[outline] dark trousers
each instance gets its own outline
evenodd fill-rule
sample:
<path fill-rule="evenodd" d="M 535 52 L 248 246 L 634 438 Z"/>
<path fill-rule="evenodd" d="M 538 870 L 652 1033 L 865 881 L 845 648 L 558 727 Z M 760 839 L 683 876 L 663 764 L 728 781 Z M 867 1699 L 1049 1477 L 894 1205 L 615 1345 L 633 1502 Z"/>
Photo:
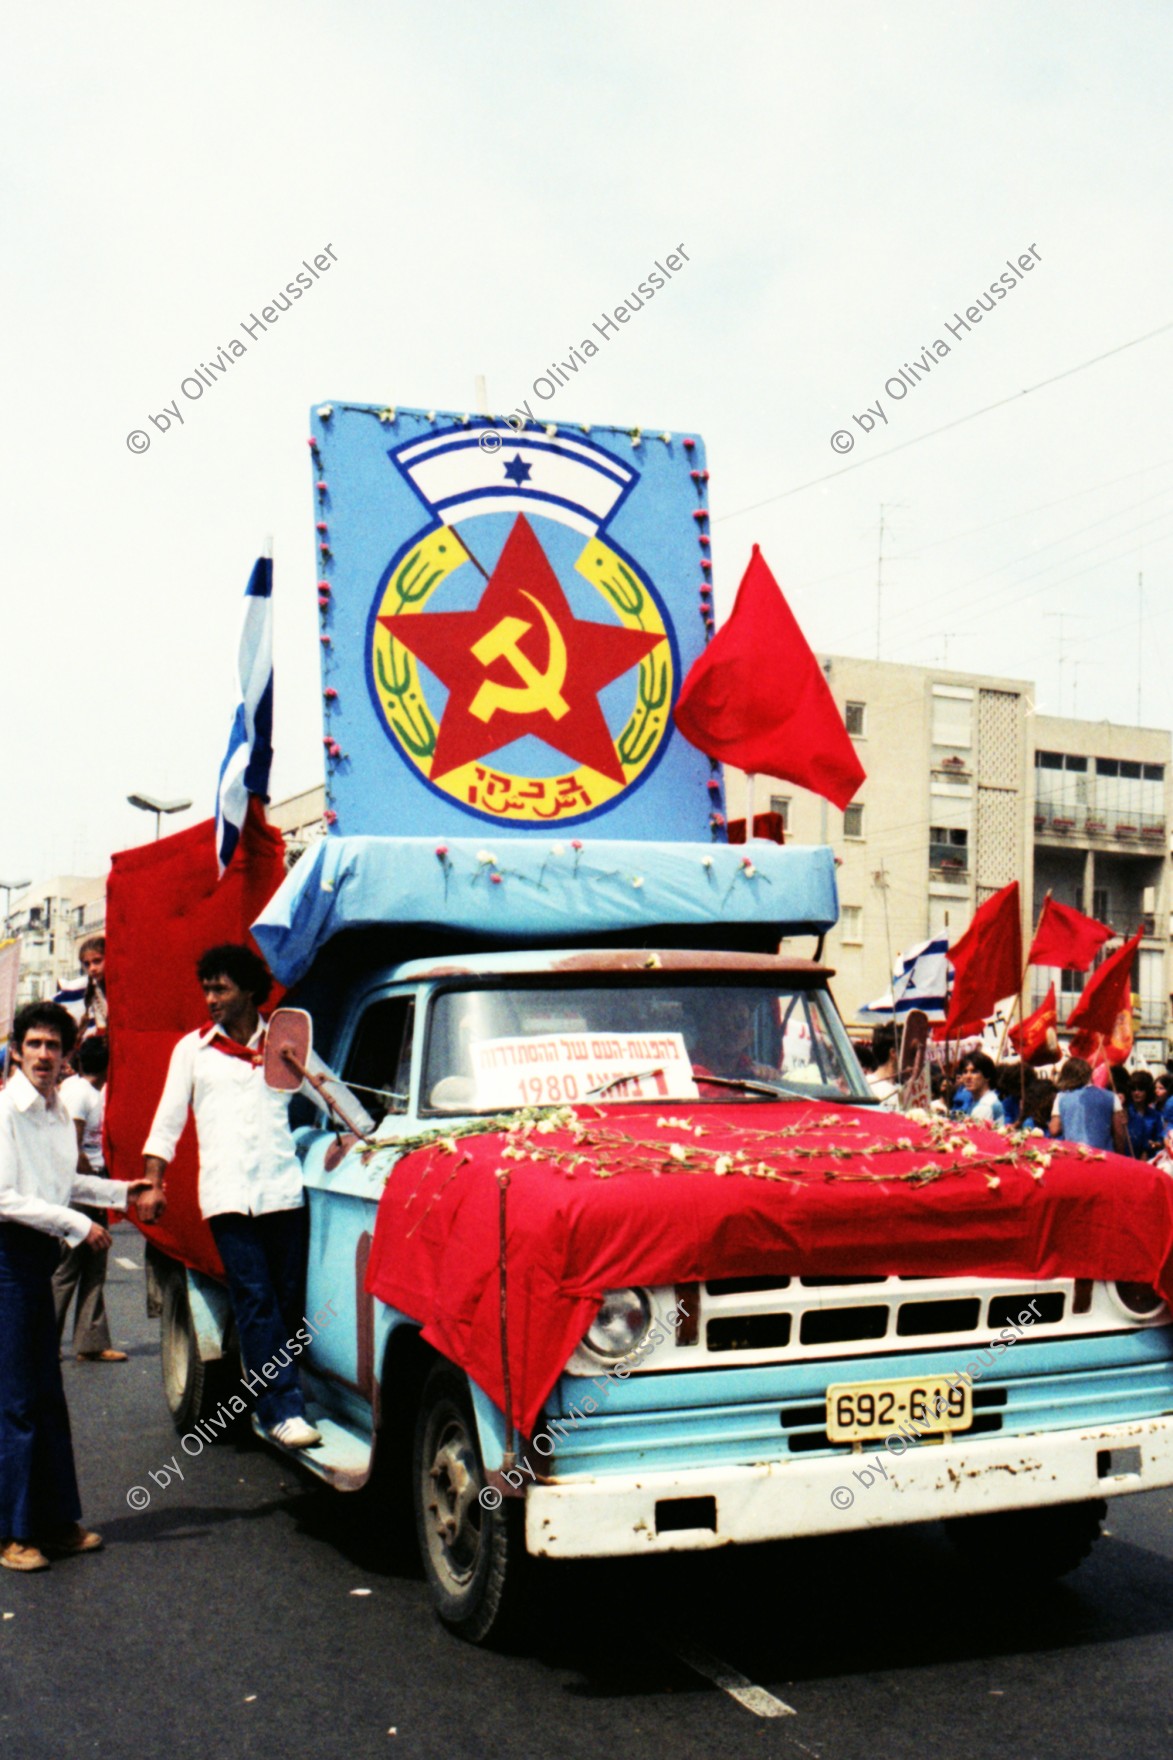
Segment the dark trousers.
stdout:
<path fill-rule="evenodd" d="M 302 1321 L 307 1229 L 305 1207 L 256 1215 L 225 1213 L 207 1219 L 223 1264 L 235 1316 L 244 1367 L 249 1373 L 254 1391 L 263 1386 L 255 1407 L 262 1425 L 268 1430 L 289 1417 L 305 1417 L 305 1402 L 298 1382 L 297 1355 L 288 1347 Z M 264 1374 L 267 1365 L 275 1374 Z"/>
<path fill-rule="evenodd" d="M 51 1279 L 61 1253 L 57 1238 L 16 1223 L 0 1223 L 0 1539 L 37 1540 L 80 1520 L 81 1510 L 74 1466 L 69 1418 L 62 1382 Z"/>
<path fill-rule="evenodd" d="M 83 1242 L 80 1246 L 66 1248 L 54 1272 L 53 1289 L 59 1340 L 62 1336 L 75 1291 L 77 1300 L 72 1340 L 74 1350 L 79 1354 L 105 1351 L 112 1347 L 105 1305 L 105 1282 L 109 1249 L 94 1249 Z M 92 1221 L 106 1225 L 107 1211 L 78 1205 L 74 1207 Z"/>

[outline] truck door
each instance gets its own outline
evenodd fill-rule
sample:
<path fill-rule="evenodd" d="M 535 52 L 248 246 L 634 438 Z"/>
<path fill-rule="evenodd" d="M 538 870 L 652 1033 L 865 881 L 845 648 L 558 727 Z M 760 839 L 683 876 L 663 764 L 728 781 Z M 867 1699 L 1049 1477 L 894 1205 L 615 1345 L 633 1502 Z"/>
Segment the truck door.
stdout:
<path fill-rule="evenodd" d="M 370 1171 L 357 1153 L 340 1154 L 334 1145 L 306 1157 L 305 1180 L 310 1217 L 307 1275 L 307 1312 L 311 1318 L 331 1302 L 340 1322 L 320 1332 L 313 1351 L 313 1371 L 332 1383 L 333 1398 L 350 1409 L 356 1400 L 374 1405 L 379 1369 L 373 1299 L 363 1289 L 383 1177 Z M 384 1141 L 402 1119 L 404 1132 L 416 1128 L 411 1107 L 415 995 L 401 993 L 370 1000 L 361 1012 L 340 1072 L 374 1119 Z"/>

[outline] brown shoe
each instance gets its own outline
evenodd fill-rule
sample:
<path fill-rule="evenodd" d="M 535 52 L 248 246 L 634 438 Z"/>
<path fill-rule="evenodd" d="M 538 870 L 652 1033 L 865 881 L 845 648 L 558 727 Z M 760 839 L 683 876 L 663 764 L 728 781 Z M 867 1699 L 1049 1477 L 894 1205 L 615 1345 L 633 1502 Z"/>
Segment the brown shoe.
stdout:
<path fill-rule="evenodd" d="M 76 1359 L 80 1362 L 102 1362 L 111 1363 L 128 1361 L 128 1353 L 112 1349 L 107 1349 L 102 1351 L 84 1352 L 79 1352 Z"/>
<path fill-rule="evenodd" d="M 103 1546 L 103 1539 L 98 1533 L 86 1530 L 80 1523 L 75 1523 L 59 1532 L 44 1541 L 45 1552 L 52 1556 L 61 1557 L 95 1551 Z"/>
<path fill-rule="evenodd" d="M 31 1572 L 49 1568 L 49 1560 L 38 1548 L 29 1543 L 14 1539 L 6 1542 L 0 1548 L 0 1565 L 12 1570 L 23 1572 Z"/>

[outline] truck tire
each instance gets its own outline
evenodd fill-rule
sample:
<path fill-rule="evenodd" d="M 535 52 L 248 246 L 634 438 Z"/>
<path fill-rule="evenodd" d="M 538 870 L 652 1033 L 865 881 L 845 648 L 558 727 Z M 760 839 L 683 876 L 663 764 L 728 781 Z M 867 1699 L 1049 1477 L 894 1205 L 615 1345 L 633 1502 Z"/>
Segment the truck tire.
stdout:
<path fill-rule="evenodd" d="M 182 1434 L 200 1420 L 218 1412 L 222 1393 L 232 1380 L 232 1361 L 225 1359 L 206 1362 L 201 1357 L 190 1311 L 186 1278 L 182 1266 L 175 1266 L 162 1281 L 161 1344 L 162 1377 L 166 1402 L 177 1430 Z M 226 1424 L 221 1434 L 229 1434 L 232 1427 Z"/>
<path fill-rule="evenodd" d="M 1099 1536 L 1107 1508 L 1105 1500 L 1095 1500 L 952 1519 L 945 1524 L 951 1539 L 968 1563 L 984 1573 L 1024 1585 L 1057 1579 L 1074 1570 L 1088 1555 Z"/>
<path fill-rule="evenodd" d="M 478 1501 L 486 1483 L 477 1445 L 475 1422 L 464 1376 L 444 1363 L 430 1370 L 418 1407 L 413 1450 L 412 1477 L 417 1535 L 426 1579 L 439 1617 L 456 1634 L 474 1643 L 501 1643 L 515 1630 L 520 1607 L 522 1580 L 528 1564 L 524 1536 L 524 1510 L 520 1500 L 510 1499 L 489 1510 Z"/>

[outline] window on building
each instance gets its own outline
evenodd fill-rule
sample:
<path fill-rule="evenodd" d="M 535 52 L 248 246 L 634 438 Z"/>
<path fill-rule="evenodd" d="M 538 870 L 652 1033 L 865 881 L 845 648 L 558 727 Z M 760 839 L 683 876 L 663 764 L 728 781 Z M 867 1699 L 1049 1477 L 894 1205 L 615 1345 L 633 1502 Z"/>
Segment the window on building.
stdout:
<path fill-rule="evenodd" d="M 973 711 L 973 691 L 969 689 L 933 685 L 932 690 L 932 741 L 935 746 L 968 750 L 972 745 Z"/>
<path fill-rule="evenodd" d="M 770 795 L 769 800 L 769 810 L 780 817 L 784 831 L 788 836 L 791 828 L 789 818 L 792 797 L 777 795 Z"/>
<path fill-rule="evenodd" d="M 964 872 L 968 870 L 968 829 L 939 827 L 930 827 L 929 862 L 930 868 L 947 872 Z"/>
<path fill-rule="evenodd" d="M 951 915 L 954 908 L 946 898 L 930 896 L 929 903 L 929 928 L 930 936 L 951 935 Z"/>
<path fill-rule="evenodd" d="M 1157 764 L 1144 764 L 1143 768 L 1143 779 L 1148 782 L 1164 783 L 1164 766 Z"/>
<path fill-rule="evenodd" d="M 855 905 L 844 905 L 841 909 L 840 919 L 841 939 L 843 943 L 862 943 L 862 907 Z"/>
<path fill-rule="evenodd" d="M 846 731 L 851 737 L 864 737 L 866 733 L 866 707 L 864 703 L 849 701 L 845 704 L 844 716 Z"/>
<path fill-rule="evenodd" d="M 848 805 L 844 812 L 844 837 L 851 839 L 864 839 L 864 804 L 856 802 Z"/>

